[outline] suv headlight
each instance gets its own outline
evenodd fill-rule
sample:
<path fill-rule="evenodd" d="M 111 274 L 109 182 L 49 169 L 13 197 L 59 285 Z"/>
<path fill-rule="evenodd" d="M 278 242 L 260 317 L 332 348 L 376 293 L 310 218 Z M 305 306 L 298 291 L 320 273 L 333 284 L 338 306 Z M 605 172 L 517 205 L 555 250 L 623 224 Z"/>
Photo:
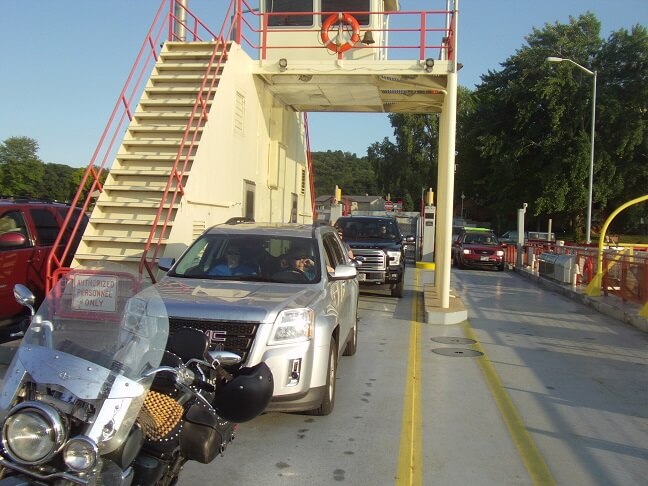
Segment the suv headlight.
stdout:
<path fill-rule="evenodd" d="M 387 251 L 387 254 L 389 258 L 389 260 L 388 264 L 391 265 L 399 265 L 400 261 L 401 253 L 400 251 Z"/>
<path fill-rule="evenodd" d="M 503 250 L 497 250 L 496 253 L 496 255 L 500 257 L 505 255 Z"/>
<path fill-rule="evenodd" d="M 306 308 L 300 308 L 298 309 L 288 309 L 280 312 L 275 321 L 268 343 L 268 345 L 274 345 L 312 340 L 314 328 L 314 313 L 312 309 Z"/>
<path fill-rule="evenodd" d="M 462 253 L 467 255 L 472 253 L 472 250 L 470 249 L 463 249 Z"/>

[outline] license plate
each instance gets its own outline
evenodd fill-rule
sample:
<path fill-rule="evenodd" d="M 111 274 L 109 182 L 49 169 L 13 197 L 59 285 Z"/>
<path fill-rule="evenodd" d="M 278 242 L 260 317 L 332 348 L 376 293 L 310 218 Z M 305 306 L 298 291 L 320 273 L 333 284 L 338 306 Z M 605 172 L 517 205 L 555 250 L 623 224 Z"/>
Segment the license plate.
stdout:
<path fill-rule="evenodd" d="M 357 276 L 359 281 L 363 281 L 366 280 L 366 275 L 362 273 L 358 273 L 358 275 Z"/>
<path fill-rule="evenodd" d="M 488 261 L 489 259 L 489 257 L 487 256 L 481 256 L 480 259 L 482 261 Z"/>

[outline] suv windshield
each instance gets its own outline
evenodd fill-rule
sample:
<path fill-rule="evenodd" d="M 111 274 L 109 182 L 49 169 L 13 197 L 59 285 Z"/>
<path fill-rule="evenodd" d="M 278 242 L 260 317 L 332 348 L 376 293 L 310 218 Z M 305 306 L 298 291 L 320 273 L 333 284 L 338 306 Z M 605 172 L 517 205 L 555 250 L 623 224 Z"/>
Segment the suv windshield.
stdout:
<path fill-rule="evenodd" d="M 253 235 L 240 236 L 236 235 L 206 234 L 197 240 L 178 261 L 170 275 L 181 277 L 234 280 L 271 281 L 290 283 L 310 283 L 319 282 L 321 273 L 320 266 L 321 259 L 314 240 L 305 238 Z"/>
<path fill-rule="evenodd" d="M 396 222 L 392 220 L 378 220 L 354 218 L 352 219 L 339 219 L 336 223 L 336 228 L 342 232 L 344 238 L 348 240 L 359 239 L 371 239 L 369 238 L 396 240 L 399 236 Z"/>
<path fill-rule="evenodd" d="M 464 240 L 464 244 L 472 244 L 487 245 L 498 246 L 499 242 L 493 233 L 466 233 Z"/>

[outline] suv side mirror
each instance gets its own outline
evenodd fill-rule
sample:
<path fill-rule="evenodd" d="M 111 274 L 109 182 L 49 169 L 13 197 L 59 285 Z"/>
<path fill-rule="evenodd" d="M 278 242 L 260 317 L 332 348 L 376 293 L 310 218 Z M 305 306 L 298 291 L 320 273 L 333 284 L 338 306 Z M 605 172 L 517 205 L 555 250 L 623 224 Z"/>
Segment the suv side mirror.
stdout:
<path fill-rule="evenodd" d="M 24 234 L 16 231 L 11 231 L 0 235 L 0 248 L 12 248 L 24 246 L 27 240 Z"/>
<path fill-rule="evenodd" d="M 167 272 L 173 265 L 175 262 L 175 258 L 163 257 L 158 260 L 158 268 L 163 271 Z"/>
<path fill-rule="evenodd" d="M 355 266 L 348 264 L 341 264 L 336 267 L 331 277 L 334 280 L 347 280 L 351 279 L 356 278 L 357 274 L 357 270 Z"/>

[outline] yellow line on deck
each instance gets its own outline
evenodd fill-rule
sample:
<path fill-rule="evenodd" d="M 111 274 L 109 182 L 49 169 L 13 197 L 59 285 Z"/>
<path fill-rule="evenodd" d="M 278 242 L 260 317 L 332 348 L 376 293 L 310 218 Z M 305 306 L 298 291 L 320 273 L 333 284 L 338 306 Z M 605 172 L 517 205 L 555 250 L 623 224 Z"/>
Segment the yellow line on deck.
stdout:
<path fill-rule="evenodd" d="M 490 391 L 496 403 L 502 417 L 507 426 L 510 435 L 534 484 L 539 485 L 554 485 L 555 481 L 541 454 L 527 430 L 512 401 L 506 391 L 498 375 L 474 333 L 468 321 L 464 321 L 462 325 L 464 329 L 466 336 L 477 343 L 472 346 L 483 355 L 478 362 Z"/>
<path fill-rule="evenodd" d="M 418 486 L 422 484 L 422 444 L 421 393 L 420 389 L 421 377 L 420 352 L 420 324 L 418 320 L 421 292 L 419 292 L 419 271 L 417 267 L 415 281 L 415 291 L 412 303 L 408 357 L 408 361 L 403 409 L 401 436 L 396 481 L 396 486 Z"/>

